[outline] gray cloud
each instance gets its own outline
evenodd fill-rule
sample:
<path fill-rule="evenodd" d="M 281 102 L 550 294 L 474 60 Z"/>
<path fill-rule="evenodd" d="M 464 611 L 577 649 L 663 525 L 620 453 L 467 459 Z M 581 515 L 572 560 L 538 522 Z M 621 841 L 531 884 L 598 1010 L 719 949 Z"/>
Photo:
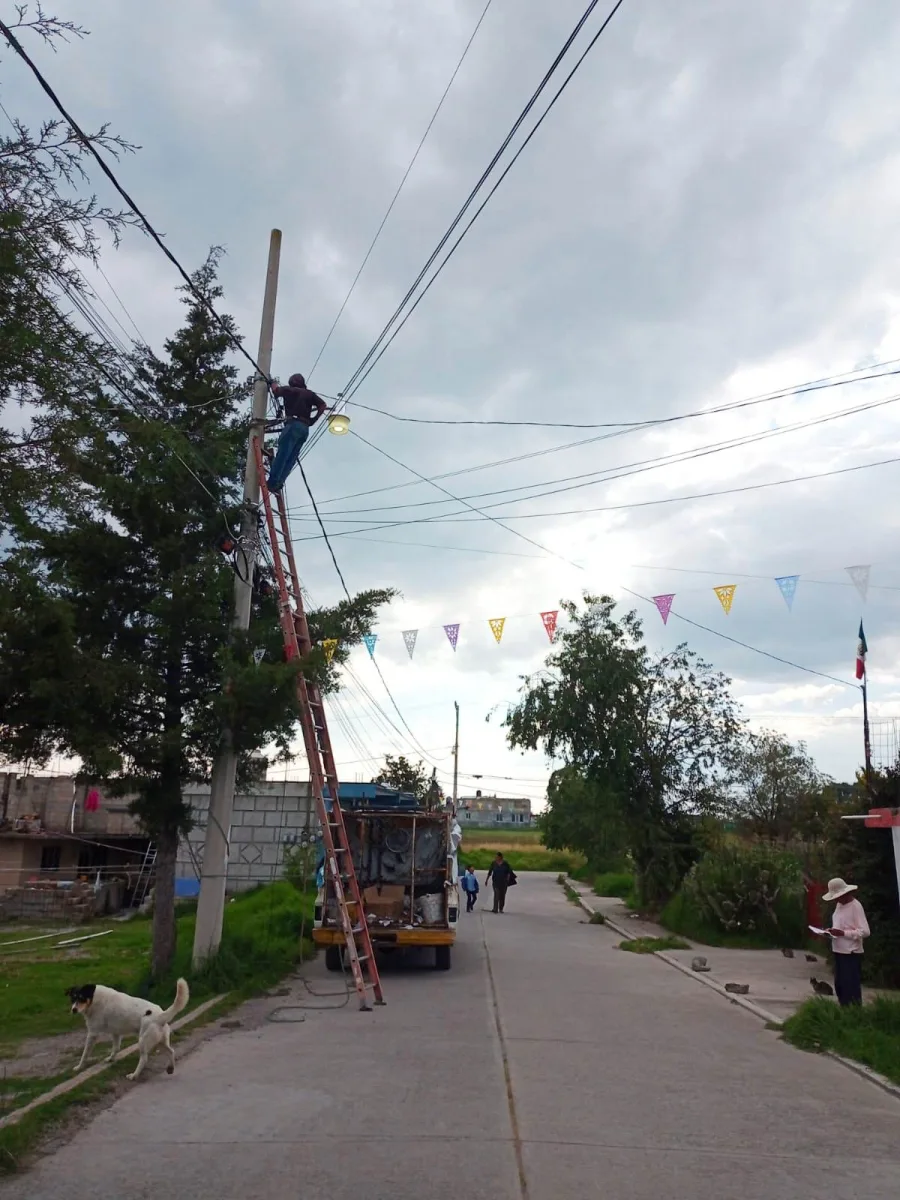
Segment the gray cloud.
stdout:
<path fill-rule="evenodd" d="M 410 415 L 610 421 L 655 417 L 731 400 L 900 353 L 895 204 L 900 160 L 896 113 L 900 15 L 890 3 L 697 0 L 689 6 L 629 0 L 446 270 L 359 394 L 359 401 Z M 254 348 L 269 228 L 285 230 L 275 366 L 281 376 L 311 364 L 482 7 L 481 0 L 426 7 L 407 0 L 309 0 L 305 5 L 161 2 L 146 11 L 72 0 L 63 12 L 93 29 L 89 41 L 38 58 L 73 110 L 88 125 L 107 119 L 144 149 L 121 165 L 121 175 L 187 266 L 198 264 L 210 243 L 225 243 L 227 302 Z M 449 742 L 453 698 L 479 713 L 514 694 L 517 674 L 538 666 L 547 647 L 537 614 L 582 587 L 677 593 L 675 609 L 726 634 L 829 674 L 850 678 L 861 604 L 841 569 L 852 562 L 873 562 L 873 584 L 900 586 L 893 560 L 897 520 L 887 502 L 896 467 L 660 508 L 510 522 L 517 530 L 585 566 L 582 572 L 540 552 L 489 522 L 413 525 L 370 537 L 508 552 L 494 555 L 337 537 L 334 544 L 351 587 L 397 583 L 405 599 L 387 616 L 378 652 L 398 701 L 426 747 Z M 313 381 L 326 392 L 340 389 L 382 327 L 584 7 L 581 1 L 496 0 Z M 897 413 L 890 407 L 676 467 L 498 510 L 548 512 L 708 490 L 886 458 L 898 441 Z M 648 608 L 648 638 L 661 647 L 684 636 L 736 679 L 737 690 L 794 736 L 808 735 L 825 768 L 847 777 L 858 762 L 860 735 L 844 711 L 857 697 L 673 620 L 664 628 Z M 596 470 L 837 410 L 893 391 L 889 380 L 573 449 L 445 481 L 457 496 Z M 352 408 L 353 428 L 426 476 L 577 440 L 560 431 L 404 425 Z M 103 266 L 155 345 L 177 320 L 176 279 L 160 255 L 135 234 Z M 412 479 L 355 439 L 326 439 L 308 459 L 311 485 L 322 500 Z M 867 606 L 874 704 L 886 713 L 899 704 L 897 592 L 873 590 Z M 533 776 L 480 719 L 471 725 L 469 769 Z M 337 598 L 333 567 L 321 542 L 302 543 L 304 575 L 318 598 Z M 4 96 L 25 116 L 45 111 L 27 78 L 6 61 Z M 801 584 L 790 614 L 772 582 L 731 575 L 803 574 L 831 582 Z M 429 500 L 440 494 L 419 484 L 329 509 Z M 711 586 L 739 582 L 733 613 L 722 615 Z M 422 626 L 414 663 L 409 664 L 399 630 Z M 486 618 L 511 615 L 503 643 L 494 645 Z M 459 619 L 464 630 L 454 655 L 439 626 Z M 302 484 L 291 480 L 290 502 L 303 504 Z M 417 708 L 446 696 L 445 713 Z M 317 529 L 298 519 L 298 536 Z"/>

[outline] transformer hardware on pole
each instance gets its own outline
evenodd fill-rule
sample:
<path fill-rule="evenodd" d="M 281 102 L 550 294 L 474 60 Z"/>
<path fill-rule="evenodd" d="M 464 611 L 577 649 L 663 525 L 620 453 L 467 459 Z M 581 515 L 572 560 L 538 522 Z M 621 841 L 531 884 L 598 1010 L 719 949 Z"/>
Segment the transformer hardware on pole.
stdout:
<path fill-rule="evenodd" d="M 362 1010 L 370 1009 L 368 994 L 371 988 L 376 1005 L 385 1002 L 340 803 L 338 781 L 321 691 L 318 685 L 306 679 L 302 672 L 296 676 L 300 719 L 310 774 L 310 782 L 322 830 L 325 853 L 325 868 L 333 886 L 345 940 L 345 950 Z M 272 552 L 279 613 L 287 661 L 306 658 L 312 647 L 290 533 L 290 528 L 283 492 L 271 495 L 267 485 L 260 437 L 253 436 L 252 446 L 256 461 L 267 530 Z"/>

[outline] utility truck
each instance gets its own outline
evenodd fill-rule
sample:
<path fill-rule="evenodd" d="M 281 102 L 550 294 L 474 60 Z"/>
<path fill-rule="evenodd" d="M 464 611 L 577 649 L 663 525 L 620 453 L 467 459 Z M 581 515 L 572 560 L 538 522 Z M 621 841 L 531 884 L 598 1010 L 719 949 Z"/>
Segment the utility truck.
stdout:
<path fill-rule="evenodd" d="M 363 904 L 361 915 L 351 902 L 351 920 L 366 920 L 376 954 L 394 953 L 420 947 L 434 948 L 434 968 L 449 971 L 459 916 L 458 848 L 462 833 L 454 815 L 446 810 L 428 811 L 412 797 L 374 785 L 341 785 L 340 802 Z M 344 936 L 332 883 L 321 862 L 319 870 L 313 934 L 315 944 L 325 949 L 326 968 L 336 971 L 344 968 Z"/>

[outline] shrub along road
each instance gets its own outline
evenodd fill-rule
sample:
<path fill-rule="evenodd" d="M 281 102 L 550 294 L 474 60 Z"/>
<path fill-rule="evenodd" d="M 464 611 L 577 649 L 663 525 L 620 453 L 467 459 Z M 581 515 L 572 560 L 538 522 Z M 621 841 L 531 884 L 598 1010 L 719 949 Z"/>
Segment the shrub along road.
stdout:
<path fill-rule="evenodd" d="M 551 875 L 522 875 L 502 917 L 485 912 L 466 917 L 452 972 L 445 974 L 412 965 L 385 970 L 387 1008 L 361 1015 L 352 1003 L 331 1011 L 307 1009 L 303 1024 L 275 1023 L 217 1038 L 180 1063 L 173 1079 L 159 1067 L 61 1149 L 4 1189 L 9 1200 L 51 1200 L 63 1178 L 67 1200 L 183 1194 L 199 1200 L 248 1200 L 271 1195 L 352 1200 L 367 1194 L 402 1200 L 468 1191 L 500 1200 L 573 1200 L 601 1192 L 607 1200 L 715 1200 L 738 1193 L 746 1200 L 782 1200 L 821 1195 L 833 1200 L 895 1200 L 900 1172 L 897 1101 L 828 1059 L 792 1049 L 752 1016 L 652 957 L 624 954 L 614 947 L 621 939 L 603 926 L 587 925 Z M 340 982 L 316 964 L 309 975 L 315 988 L 333 991 Z M 304 995 L 306 1004 L 328 1006 L 341 1001 Z"/>

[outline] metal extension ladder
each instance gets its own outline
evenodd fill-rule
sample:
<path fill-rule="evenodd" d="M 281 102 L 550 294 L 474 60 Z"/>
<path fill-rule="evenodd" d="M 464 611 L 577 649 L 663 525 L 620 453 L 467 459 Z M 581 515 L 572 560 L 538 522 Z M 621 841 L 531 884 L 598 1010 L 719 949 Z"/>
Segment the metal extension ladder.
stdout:
<path fill-rule="evenodd" d="M 150 842 L 145 851 L 132 897 L 132 908 L 139 908 L 146 898 L 153 881 L 157 856 L 157 848 L 155 844 Z"/>
<path fill-rule="evenodd" d="M 321 825 L 326 856 L 326 873 L 334 890 L 345 940 L 345 949 L 362 1010 L 369 1010 L 368 990 L 372 990 L 376 1004 L 384 1004 L 383 993 L 339 798 L 339 786 L 322 696 L 318 685 L 308 681 L 301 672 L 296 678 L 300 718 L 315 803 Z M 289 522 L 282 493 L 271 494 L 267 486 L 261 439 L 255 435 L 252 440 L 276 579 L 279 614 L 287 660 L 308 657 L 312 647 L 290 533 Z M 355 907 L 355 919 L 351 918 L 350 905 Z"/>

